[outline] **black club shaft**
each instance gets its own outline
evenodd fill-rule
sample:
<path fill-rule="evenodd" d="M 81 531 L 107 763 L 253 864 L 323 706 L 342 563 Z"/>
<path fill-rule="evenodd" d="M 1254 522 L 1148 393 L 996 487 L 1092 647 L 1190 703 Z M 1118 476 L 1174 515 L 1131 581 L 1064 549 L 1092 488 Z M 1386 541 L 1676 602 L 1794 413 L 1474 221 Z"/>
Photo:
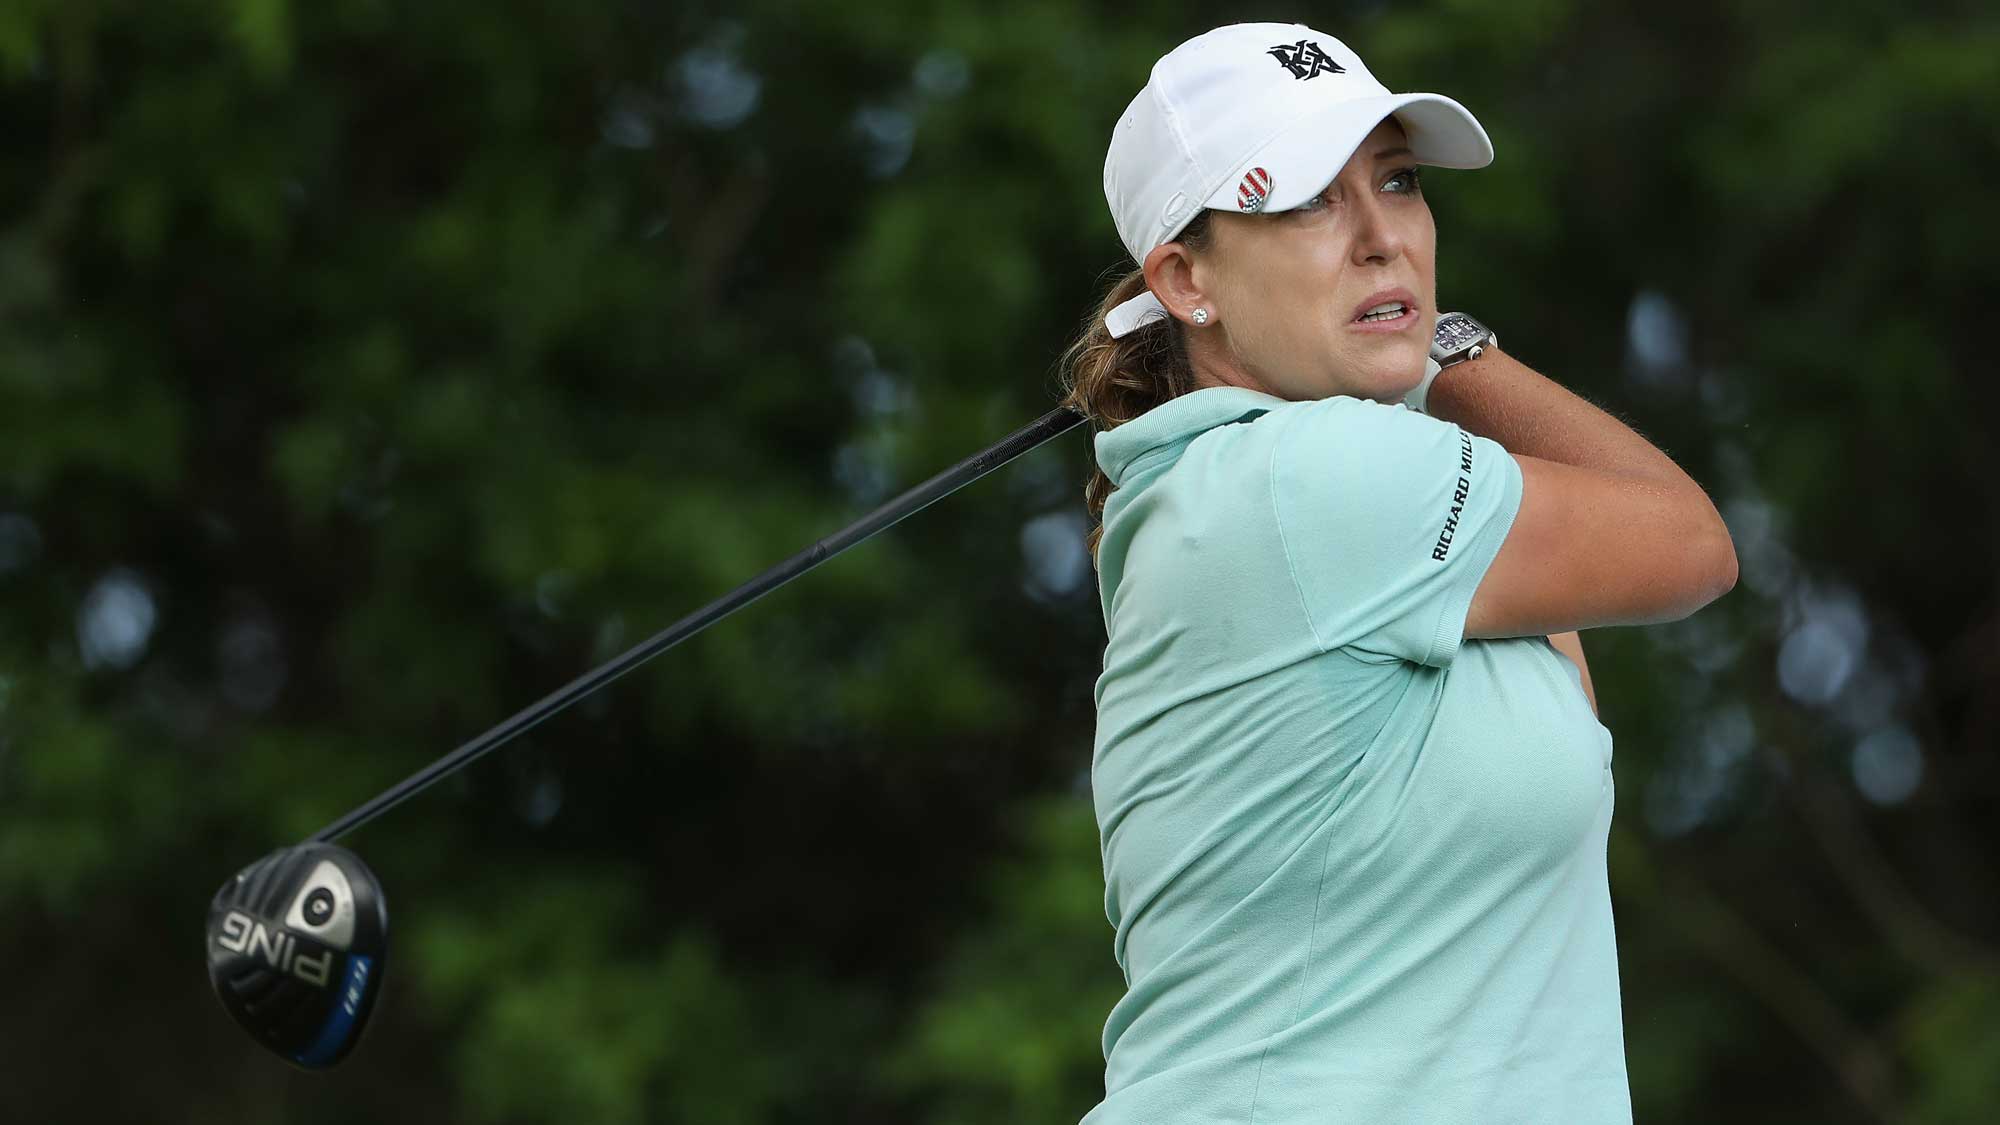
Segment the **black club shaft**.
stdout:
<path fill-rule="evenodd" d="M 1074 428 L 1084 418 L 1067 408 L 1059 408 L 895 498 L 841 530 L 818 541 L 607 662 L 581 676 L 452 751 L 310 836 L 309 842 L 331 842 L 364 825 L 404 801 L 514 739 L 649 660 L 827 560 Z"/>

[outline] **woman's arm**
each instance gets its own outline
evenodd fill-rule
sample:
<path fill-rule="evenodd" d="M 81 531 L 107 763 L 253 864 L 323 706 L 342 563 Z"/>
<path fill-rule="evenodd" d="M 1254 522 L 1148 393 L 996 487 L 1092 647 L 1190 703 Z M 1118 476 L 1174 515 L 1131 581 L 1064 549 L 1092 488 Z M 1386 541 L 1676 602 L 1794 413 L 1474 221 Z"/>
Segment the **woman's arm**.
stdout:
<path fill-rule="evenodd" d="M 1705 491 L 1672 458 L 1619 419 L 1492 345 L 1478 357 L 1446 368 L 1434 379 L 1425 412 L 1496 441 L 1512 454 L 1525 455 L 1626 478 L 1654 482 L 1687 497 L 1721 524 Z"/>
<path fill-rule="evenodd" d="M 1581 644 L 1579 632 L 1571 631 L 1549 635 L 1548 639 L 1551 644 L 1570 659 L 1577 667 L 1580 673 L 1583 689 L 1594 713 L 1598 713 L 1590 674 Z"/>
<path fill-rule="evenodd" d="M 1454 364 L 1434 378 L 1426 408 L 1436 417 L 1499 444 L 1518 466 L 1521 474 L 1521 505 L 1468 607 L 1463 636 L 1477 638 L 1545 635 L 1609 625 L 1643 625 L 1683 619 L 1734 588 L 1738 561 L 1727 526 L 1703 489 L 1660 449 L 1618 419 L 1491 346 L 1477 359 Z"/>

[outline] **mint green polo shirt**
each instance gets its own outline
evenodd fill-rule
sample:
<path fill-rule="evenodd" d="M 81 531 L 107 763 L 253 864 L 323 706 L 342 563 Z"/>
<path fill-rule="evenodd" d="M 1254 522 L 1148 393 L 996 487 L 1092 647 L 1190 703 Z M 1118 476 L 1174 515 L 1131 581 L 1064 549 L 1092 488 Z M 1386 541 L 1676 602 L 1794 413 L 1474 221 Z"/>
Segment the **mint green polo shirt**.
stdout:
<path fill-rule="evenodd" d="M 1605 845 L 1613 806 L 1611 733 L 1593 715 L 1577 668 L 1542 636 L 1466 641 L 1461 633 L 1472 594 L 1518 513 L 1520 466 L 1494 441 L 1403 407 L 1343 396 L 1298 403 L 1235 387 L 1190 392 L 1094 439 L 1098 463 L 1117 487 L 1105 506 L 1098 576 L 1108 639 L 1099 680 L 1092 776 L 1114 953 L 1129 986 L 1102 1029 L 1106 1094 L 1084 1125 L 1511 1123 L 1590 1125 L 1631 1120 Z"/>

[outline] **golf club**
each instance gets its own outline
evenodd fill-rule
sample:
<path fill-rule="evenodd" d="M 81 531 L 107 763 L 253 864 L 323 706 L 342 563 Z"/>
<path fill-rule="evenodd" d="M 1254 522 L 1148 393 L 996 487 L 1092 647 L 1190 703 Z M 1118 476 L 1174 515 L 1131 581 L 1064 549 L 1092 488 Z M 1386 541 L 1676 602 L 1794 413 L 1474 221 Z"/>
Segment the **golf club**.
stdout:
<path fill-rule="evenodd" d="M 229 1014 L 265 1047 L 304 1069 L 327 1068 L 343 1059 L 358 1040 L 381 988 L 388 943 L 386 898 L 371 870 L 336 840 L 531 729 L 631 670 L 827 560 L 1077 426 L 1083 416 L 1060 407 L 783 561 L 472 739 L 331 823 L 301 844 L 272 852 L 225 882 L 212 901 L 207 924 L 207 955 L 212 985 Z"/>

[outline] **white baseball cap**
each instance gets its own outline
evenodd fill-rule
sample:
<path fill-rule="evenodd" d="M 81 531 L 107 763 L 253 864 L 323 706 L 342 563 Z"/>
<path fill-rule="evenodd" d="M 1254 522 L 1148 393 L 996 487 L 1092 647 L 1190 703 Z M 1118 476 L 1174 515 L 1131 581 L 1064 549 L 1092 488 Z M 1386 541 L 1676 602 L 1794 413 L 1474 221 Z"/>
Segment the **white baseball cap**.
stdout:
<path fill-rule="evenodd" d="M 1451 168 L 1482 168 L 1494 159 L 1490 139 L 1471 113 L 1452 98 L 1432 93 L 1391 93 L 1372 76 L 1358 55 L 1336 38 L 1300 24 L 1246 23 L 1220 27 L 1186 41 L 1157 61 L 1147 83 L 1123 113 L 1112 136 L 1104 171 L 1104 189 L 1120 238 L 1137 263 L 1154 247 L 1172 240 L 1204 207 L 1249 212 L 1287 212 L 1315 197 L 1337 176 L 1359 143 L 1392 112 L 1405 127 L 1415 162 Z M 1168 315 L 1149 290 L 1111 310 L 1105 322 L 1115 338 Z"/>

